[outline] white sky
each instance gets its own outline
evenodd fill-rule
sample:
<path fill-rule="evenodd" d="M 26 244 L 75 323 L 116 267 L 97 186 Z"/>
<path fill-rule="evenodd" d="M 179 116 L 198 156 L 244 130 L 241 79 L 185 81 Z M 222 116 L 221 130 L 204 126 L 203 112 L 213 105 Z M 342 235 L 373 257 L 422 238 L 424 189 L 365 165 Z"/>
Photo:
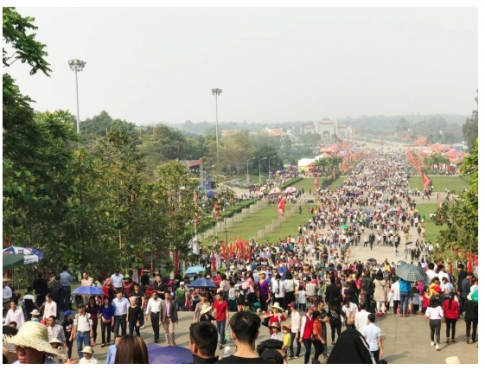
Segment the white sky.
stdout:
<path fill-rule="evenodd" d="M 34 16 L 38 27 L 37 39 L 47 45 L 48 57 L 53 72 L 50 78 L 41 75 L 29 76 L 27 67 L 17 63 L 5 70 L 16 79 L 22 92 L 38 102 L 33 106 L 39 110 L 67 109 L 76 115 L 75 75 L 69 68 L 67 61 L 75 57 L 88 63 L 79 76 L 80 114 L 82 120 L 105 110 L 112 116 L 141 124 L 154 122 L 215 121 L 215 102 L 210 90 L 216 86 L 223 90 L 219 100 L 219 121 L 258 122 L 303 121 L 346 116 L 453 113 L 468 115 L 477 107 L 474 101 L 478 87 L 478 10 L 474 8 L 22 8 L 17 9 L 24 16 Z"/>

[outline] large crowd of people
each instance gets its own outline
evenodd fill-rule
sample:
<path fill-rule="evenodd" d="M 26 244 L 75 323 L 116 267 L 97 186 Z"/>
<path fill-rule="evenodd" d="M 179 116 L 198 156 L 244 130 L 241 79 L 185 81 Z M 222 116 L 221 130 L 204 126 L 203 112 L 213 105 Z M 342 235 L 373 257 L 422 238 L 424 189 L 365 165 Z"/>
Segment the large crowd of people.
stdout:
<path fill-rule="evenodd" d="M 84 285 L 98 285 L 105 294 L 71 301 L 72 278 L 66 265 L 59 276 L 52 274 L 48 281 L 41 274 L 23 298 L 23 310 L 18 308 L 8 283 L 4 280 L 4 325 L 10 328 L 11 336 L 3 338 L 9 344 L 4 362 L 11 362 L 11 353 L 16 352 L 19 363 L 45 363 L 78 361 L 85 364 L 98 362 L 93 349 L 100 333 L 102 347 L 109 346 L 106 363 L 149 363 L 147 347 L 139 332 L 150 324 L 154 343 L 159 343 L 162 335 L 164 346 L 177 346 L 179 318 L 187 311 L 192 311 L 189 333 L 189 347 L 193 355 L 193 363 L 289 363 L 303 355 L 305 363 L 385 363 L 383 334 L 376 324 L 376 318 L 394 314 L 405 320 L 409 315 L 422 315 L 429 320 L 431 344 L 439 351 L 441 322 L 446 322 L 446 342 L 455 342 L 457 320 L 463 316 L 466 326 L 467 344 L 477 341 L 478 303 L 471 296 L 477 291 L 478 279 L 472 272 L 459 263 L 456 276 L 447 272 L 444 261 L 432 261 L 430 255 L 433 245 L 425 240 L 424 216 L 417 211 L 414 189 L 410 189 L 404 169 L 407 164 L 404 153 L 368 150 L 366 157 L 351 171 L 340 187 L 333 189 L 320 189 L 313 192 L 314 203 L 305 206 L 309 221 L 289 233 L 287 238 L 276 243 L 251 241 L 249 250 L 251 260 L 237 253 L 232 257 L 217 254 L 217 268 L 224 268 L 225 273 L 212 271 L 213 257 L 201 255 L 200 262 L 207 272 L 197 274 L 175 274 L 174 278 L 132 274 L 124 276 L 118 269 L 103 281 L 91 279 L 87 273 L 83 274 Z M 396 275 L 397 265 L 387 260 L 358 261 L 351 258 L 351 248 L 373 248 L 377 245 L 387 246 L 426 272 L 426 280 L 406 281 Z M 190 288 L 191 282 L 199 278 L 210 280 L 215 288 Z M 260 330 L 268 330 L 269 340 L 257 342 Z M 235 352 L 225 351 L 229 339 L 235 344 Z M 75 342 L 78 359 L 74 359 L 72 348 Z M 218 348 L 223 352 L 220 356 L 215 355 Z"/>

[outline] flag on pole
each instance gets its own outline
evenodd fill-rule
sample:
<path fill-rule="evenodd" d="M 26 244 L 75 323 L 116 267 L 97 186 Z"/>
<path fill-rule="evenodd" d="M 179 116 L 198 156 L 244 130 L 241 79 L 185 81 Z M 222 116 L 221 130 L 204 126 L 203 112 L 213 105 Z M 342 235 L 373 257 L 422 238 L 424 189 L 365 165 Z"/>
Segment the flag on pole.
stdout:
<path fill-rule="evenodd" d="M 226 245 L 224 241 L 221 244 L 221 254 L 224 259 L 226 259 Z"/>
<path fill-rule="evenodd" d="M 277 212 L 281 215 L 279 216 L 283 217 L 285 209 L 285 198 L 282 198 L 279 203 L 279 204 L 277 208 Z"/>
<path fill-rule="evenodd" d="M 314 183 L 316 189 L 318 189 L 319 185 L 319 175 L 318 173 Z"/>
<path fill-rule="evenodd" d="M 234 246 L 232 241 L 232 237 L 229 242 L 229 247 L 228 245 L 229 251 L 230 260 L 234 259 L 233 258 L 234 250 Z"/>
<path fill-rule="evenodd" d="M 439 191 L 437 194 L 437 200 L 438 208 L 441 208 L 442 203 L 441 200 L 441 194 Z"/>

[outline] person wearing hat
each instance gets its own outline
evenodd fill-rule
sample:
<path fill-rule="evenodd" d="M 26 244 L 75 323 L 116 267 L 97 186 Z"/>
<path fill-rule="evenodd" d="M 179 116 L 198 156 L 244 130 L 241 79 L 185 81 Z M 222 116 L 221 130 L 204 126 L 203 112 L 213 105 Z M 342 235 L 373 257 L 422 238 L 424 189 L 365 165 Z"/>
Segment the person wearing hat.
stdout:
<path fill-rule="evenodd" d="M 271 334 L 270 339 L 274 339 L 276 340 L 283 341 L 283 334 L 281 330 L 281 326 L 278 322 L 274 321 L 276 322 L 271 323 L 269 327 L 270 331 L 271 329 Z"/>
<path fill-rule="evenodd" d="M 467 300 L 464 306 L 466 329 L 467 344 L 473 344 L 476 340 L 478 321 L 478 302 L 475 302 L 472 298 L 472 293 L 467 294 Z M 470 336 L 470 332 L 472 328 L 471 337 Z"/>
<path fill-rule="evenodd" d="M 186 311 L 186 309 L 189 305 L 189 295 L 184 282 L 182 281 L 179 286 L 176 290 L 175 293 L 177 310 L 180 311 Z"/>
<path fill-rule="evenodd" d="M 111 281 L 113 286 L 115 290 L 121 289 L 122 287 L 123 279 L 123 275 L 120 273 L 118 268 L 116 268 L 114 274 L 111 275 Z"/>
<path fill-rule="evenodd" d="M 134 289 L 134 283 L 131 278 L 132 277 L 128 275 L 124 277 L 122 284 L 122 290 L 124 294 L 124 296 L 128 299 L 132 296 Z"/>
<path fill-rule="evenodd" d="M 67 359 L 67 358 L 64 346 L 62 342 L 58 339 L 56 338 L 52 338 L 54 339 L 50 339 L 49 343 L 51 344 L 52 348 L 53 348 L 58 351 L 58 357 L 59 363 L 64 363 Z"/>
<path fill-rule="evenodd" d="M 47 329 L 43 324 L 30 321 L 23 325 L 15 336 L 11 337 L 4 337 L 5 343 L 10 343 L 16 346 L 17 358 L 19 359 L 13 363 L 16 364 L 55 364 L 55 362 L 49 358 L 49 355 L 54 356 L 58 356 L 59 352 L 50 345 L 49 341 Z"/>
<path fill-rule="evenodd" d="M 38 322 L 40 322 L 39 315 L 40 317 L 40 312 L 36 309 L 35 309 L 31 312 L 30 313 L 31 317 L 31 321 Z"/>
<path fill-rule="evenodd" d="M 79 364 L 97 364 L 99 363 L 97 359 L 94 356 L 93 358 L 94 352 L 94 351 L 92 347 L 90 346 L 85 346 L 81 352 L 82 352 L 83 356 L 84 357 L 80 359 Z"/>

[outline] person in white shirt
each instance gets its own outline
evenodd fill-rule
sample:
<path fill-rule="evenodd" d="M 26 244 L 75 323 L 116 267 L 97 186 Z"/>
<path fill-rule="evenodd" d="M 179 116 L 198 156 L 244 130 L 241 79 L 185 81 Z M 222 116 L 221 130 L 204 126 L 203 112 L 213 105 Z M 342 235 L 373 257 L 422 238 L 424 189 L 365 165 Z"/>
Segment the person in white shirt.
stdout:
<path fill-rule="evenodd" d="M 301 350 L 301 343 L 299 340 L 299 336 L 301 324 L 301 316 L 294 304 L 295 303 L 289 303 L 288 306 L 291 310 L 291 331 L 290 329 L 291 343 L 289 349 L 289 359 L 295 359 L 299 357 Z M 296 355 L 294 351 L 293 344 L 296 337 L 296 344 L 297 346 L 296 351 Z"/>
<path fill-rule="evenodd" d="M 81 305 L 78 308 L 78 314 L 76 314 L 73 323 L 73 329 L 71 335 L 72 340 L 76 339 L 77 345 L 77 349 L 79 358 L 83 358 L 83 354 L 82 350 L 83 346 L 91 346 L 90 338 L 93 336 L 93 332 L 91 315 L 85 312 L 85 306 Z"/>
<path fill-rule="evenodd" d="M 443 277 L 442 280 L 442 284 L 441 282 L 440 286 L 442 293 L 446 296 L 454 292 L 454 288 L 453 286 L 447 277 Z"/>
<path fill-rule="evenodd" d="M 375 325 L 375 320 L 376 316 L 373 314 L 368 314 L 368 325 L 364 329 L 362 334 L 366 340 L 369 346 L 369 349 L 373 354 L 375 360 L 375 364 L 379 362 L 379 358 L 384 355 L 382 339 L 381 334 L 381 329 Z"/>
<path fill-rule="evenodd" d="M 148 320 L 148 315 L 150 315 L 151 322 L 154 333 L 154 342 L 158 344 L 159 338 L 160 323 L 161 307 L 162 299 L 158 297 L 157 291 L 154 291 L 150 299 L 148 300 L 146 312 L 145 314 L 146 316 L 145 320 Z"/>
<path fill-rule="evenodd" d="M 434 272 L 434 267 L 435 267 L 433 263 L 429 263 L 427 267 L 426 273 L 427 275 L 427 280 L 426 284 L 428 287 L 431 283 L 431 280 L 439 275 Z"/>
<path fill-rule="evenodd" d="M 25 320 L 24 314 L 22 310 L 18 308 L 14 301 L 10 301 L 10 308 L 7 313 L 4 324 L 6 326 L 13 322 L 17 323 L 16 324 L 16 329 L 20 329 L 20 327 L 24 324 Z"/>
<path fill-rule="evenodd" d="M 42 319 L 43 320 L 47 320 L 48 317 L 53 316 L 57 317 L 57 304 L 52 298 L 52 296 L 49 292 L 46 296 L 46 300 L 44 304 L 44 313 Z"/>
<path fill-rule="evenodd" d="M 400 297 L 400 289 L 399 280 L 395 277 L 393 277 L 393 282 L 391 286 L 391 291 L 393 303 L 393 310 L 394 314 L 397 314 L 397 311 L 399 307 Z"/>
<path fill-rule="evenodd" d="M 355 314 L 355 326 L 358 331 L 363 334 L 363 329 L 367 326 L 368 322 L 368 316 L 371 313 L 365 310 L 366 304 L 365 302 L 361 302 L 360 305 L 360 310 L 359 312 Z"/>
<path fill-rule="evenodd" d="M 93 356 L 94 352 L 92 347 L 90 346 L 85 346 L 81 352 L 83 353 L 83 358 L 80 359 L 79 364 L 98 364 L 98 360 L 94 357 Z"/>
<path fill-rule="evenodd" d="M 121 274 L 120 275 L 118 267 L 117 269 L 116 267 L 115 272 L 111 277 L 112 283 L 115 289 L 121 289 L 124 278 L 123 274 Z"/>
<path fill-rule="evenodd" d="M 439 304 L 439 299 L 433 296 L 430 300 L 427 308 L 425 313 L 425 317 L 430 320 L 430 328 L 431 346 L 435 346 L 437 351 L 440 351 L 440 345 L 439 347 L 440 339 L 441 319 L 444 318 L 444 314 L 442 308 Z"/>
<path fill-rule="evenodd" d="M 272 282 L 272 287 L 271 291 L 273 296 L 273 304 L 277 302 L 279 303 L 282 308 L 284 304 L 285 292 L 285 286 L 284 282 L 281 281 L 281 277 L 280 274 L 275 274 L 275 278 Z"/>

